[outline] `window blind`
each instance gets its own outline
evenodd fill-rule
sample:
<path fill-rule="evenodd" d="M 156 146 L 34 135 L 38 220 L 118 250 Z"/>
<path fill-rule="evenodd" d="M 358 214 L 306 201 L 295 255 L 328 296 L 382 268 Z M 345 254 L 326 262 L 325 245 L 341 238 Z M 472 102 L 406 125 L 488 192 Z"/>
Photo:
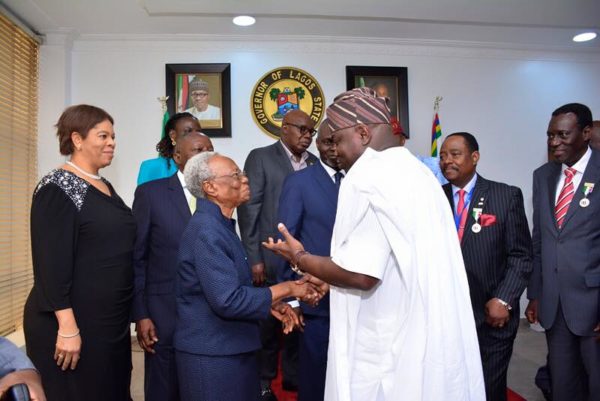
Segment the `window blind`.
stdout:
<path fill-rule="evenodd" d="M 22 326 L 23 306 L 33 282 L 30 245 L 29 220 L 32 192 L 37 181 L 37 120 L 39 44 L 4 15 L 0 12 L 0 335 L 9 334 Z"/>

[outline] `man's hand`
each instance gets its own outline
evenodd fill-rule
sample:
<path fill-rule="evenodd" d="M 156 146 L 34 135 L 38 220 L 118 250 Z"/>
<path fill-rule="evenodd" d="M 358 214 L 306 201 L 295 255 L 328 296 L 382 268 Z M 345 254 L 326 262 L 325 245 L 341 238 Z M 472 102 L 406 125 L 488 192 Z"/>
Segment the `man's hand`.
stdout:
<path fill-rule="evenodd" d="M 525 316 L 528 322 L 532 324 L 537 323 L 538 323 L 538 300 L 530 300 L 526 308 L 525 312 Z"/>
<path fill-rule="evenodd" d="M 496 298 L 492 298 L 485 304 L 486 323 L 493 327 L 498 328 L 503 328 L 508 322 L 510 318 L 510 311 Z"/>
<path fill-rule="evenodd" d="M 30 395 L 32 401 L 46 401 L 46 397 L 42 386 L 40 374 L 35 369 L 26 369 L 13 372 L 6 375 L 0 379 L 0 396 L 3 395 L 6 390 L 16 384 L 24 383 L 28 388 Z"/>
<path fill-rule="evenodd" d="M 308 282 L 299 283 L 298 281 L 294 282 L 287 282 L 291 286 L 287 287 L 290 289 L 291 293 L 290 295 L 312 306 L 316 306 L 322 297 L 316 287 L 312 284 Z"/>
<path fill-rule="evenodd" d="M 306 274 L 296 281 L 297 284 L 302 284 L 308 282 L 312 284 L 319 295 L 319 299 L 322 299 L 326 295 L 330 288 L 329 284 L 321 280 L 316 277 L 309 274 Z"/>
<path fill-rule="evenodd" d="M 138 342 L 141 348 L 146 352 L 154 354 L 156 352 L 153 348 L 154 344 L 159 341 L 159 340 L 156 334 L 156 329 L 151 319 L 147 318 L 143 318 L 145 319 L 137 320 L 135 328 Z"/>
<path fill-rule="evenodd" d="M 292 307 L 288 304 L 280 301 L 272 305 L 271 310 L 271 314 L 276 318 L 282 322 L 282 327 L 284 334 L 288 334 L 296 327 L 301 327 L 300 321 L 298 317 L 294 312 Z"/>
<path fill-rule="evenodd" d="M 251 267 L 253 285 L 257 287 L 263 286 L 266 280 L 265 267 L 264 262 L 260 262 L 255 264 Z"/>
<path fill-rule="evenodd" d="M 285 258 L 286 260 L 291 261 L 296 253 L 304 250 L 303 245 L 290 234 L 287 229 L 283 223 L 278 223 L 278 229 L 284 238 L 283 242 L 280 238 L 276 241 L 270 236 L 267 241 L 262 243 L 263 246 L 277 254 Z"/>

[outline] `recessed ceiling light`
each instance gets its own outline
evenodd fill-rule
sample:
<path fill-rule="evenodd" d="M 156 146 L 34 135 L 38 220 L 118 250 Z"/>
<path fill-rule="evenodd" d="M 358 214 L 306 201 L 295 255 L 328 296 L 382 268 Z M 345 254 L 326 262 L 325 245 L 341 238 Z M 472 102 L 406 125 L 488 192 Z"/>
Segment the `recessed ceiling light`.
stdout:
<path fill-rule="evenodd" d="M 250 16 L 238 16 L 234 18 L 233 17 L 233 22 L 235 25 L 242 26 L 249 26 L 254 25 L 256 21 L 254 17 Z"/>
<path fill-rule="evenodd" d="M 598 35 L 594 32 L 586 32 L 574 36 L 573 39 L 574 42 L 584 42 L 592 40 L 596 38 L 597 36 Z"/>

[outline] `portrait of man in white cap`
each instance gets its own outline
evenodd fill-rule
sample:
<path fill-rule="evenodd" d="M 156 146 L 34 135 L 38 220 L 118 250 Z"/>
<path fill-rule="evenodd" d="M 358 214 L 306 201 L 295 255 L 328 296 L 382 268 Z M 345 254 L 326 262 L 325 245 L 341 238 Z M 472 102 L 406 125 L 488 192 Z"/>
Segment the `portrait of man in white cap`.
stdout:
<path fill-rule="evenodd" d="M 210 95 L 208 82 L 207 82 L 197 76 L 189 83 L 189 91 L 193 106 L 185 110 L 185 111 L 190 113 L 200 120 L 221 120 L 221 110 L 219 107 L 209 104 Z"/>

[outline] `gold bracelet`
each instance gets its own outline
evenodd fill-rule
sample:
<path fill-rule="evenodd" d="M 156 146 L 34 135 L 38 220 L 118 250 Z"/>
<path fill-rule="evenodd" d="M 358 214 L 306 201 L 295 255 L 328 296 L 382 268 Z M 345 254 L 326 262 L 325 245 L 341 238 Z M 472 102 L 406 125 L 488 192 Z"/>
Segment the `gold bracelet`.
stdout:
<path fill-rule="evenodd" d="M 76 337 L 80 335 L 80 331 L 79 329 L 76 333 L 72 334 L 62 334 L 59 332 L 57 332 L 57 334 L 59 337 L 66 338 L 72 338 Z"/>

